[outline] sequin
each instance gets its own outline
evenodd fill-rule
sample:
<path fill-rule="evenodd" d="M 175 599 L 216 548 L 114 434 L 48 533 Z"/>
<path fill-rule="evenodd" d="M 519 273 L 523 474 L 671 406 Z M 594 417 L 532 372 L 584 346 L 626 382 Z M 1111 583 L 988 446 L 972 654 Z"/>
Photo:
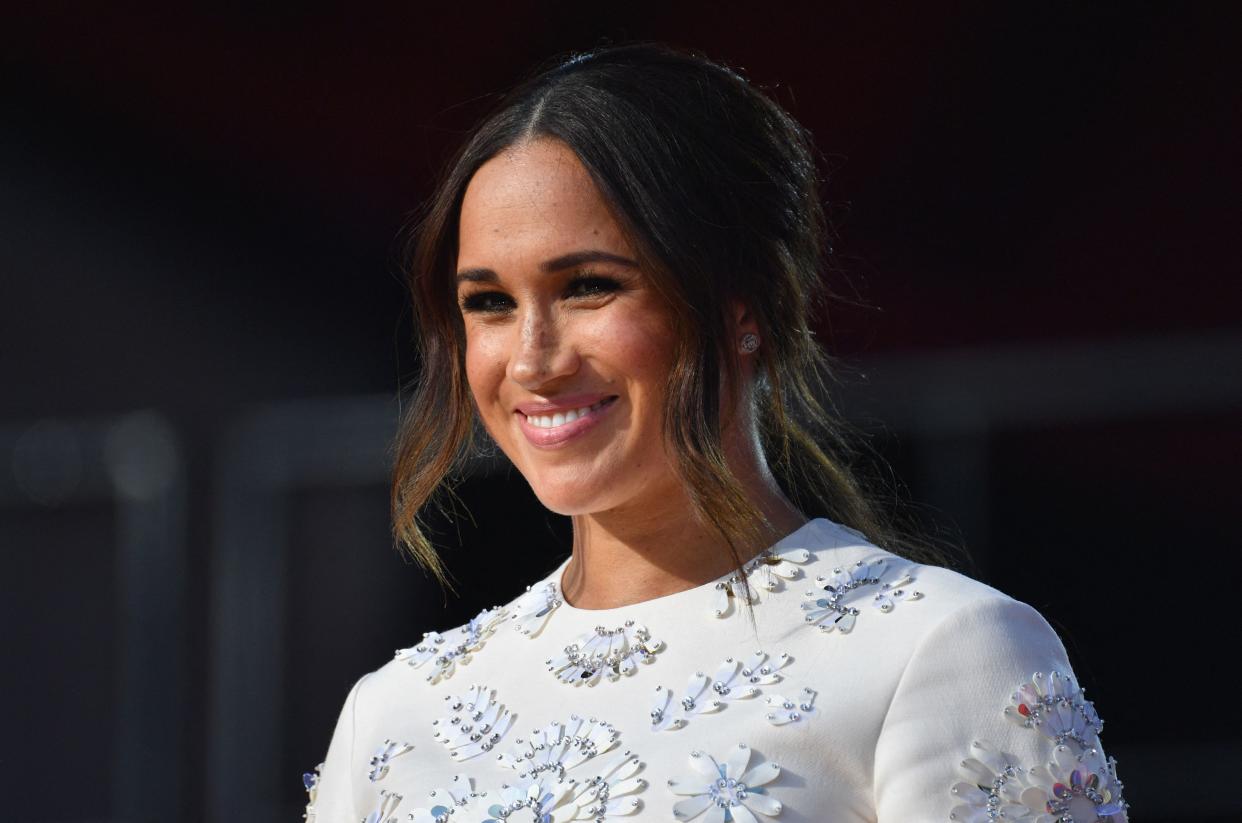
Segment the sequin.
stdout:
<path fill-rule="evenodd" d="M 772 661 L 764 651 L 757 651 L 743 662 L 731 657 L 720 664 L 712 678 L 700 671 L 692 674 L 682 692 L 676 693 L 661 686 L 656 687 L 650 711 L 651 727 L 653 731 L 682 729 L 694 715 L 718 712 L 730 702 L 754 697 L 760 693 L 759 686 L 779 683 L 783 677 L 778 672 L 793 659 L 786 652 Z"/>
<path fill-rule="evenodd" d="M 490 751 L 497 745 L 513 723 L 514 715 L 495 699 L 495 691 L 480 685 L 472 685 L 463 695 L 447 696 L 443 700 L 449 713 L 433 722 L 434 731 L 433 736 L 447 747 L 452 758 L 459 761 L 468 760 Z"/>
<path fill-rule="evenodd" d="M 535 637 L 542 631 L 552 613 L 563 604 L 563 600 L 558 583 L 554 580 L 548 580 L 533 587 L 528 587 L 527 592 L 516 600 L 511 606 L 509 616 L 515 630 L 528 637 Z"/>
<path fill-rule="evenodd" d="M 904 572 L 887 582 L 882 579 L 886 574 L 892 576 L 885 557 L 868 562 L 859 560 L 853 567 L 834 569 L 831 575 L 817 577 L 815 582 L 821 588 L 807 592 L 801 607 L 805 612 L 805 622 L 827 632 L 835 630 L 843 634 L 851 632 L 861 611 L 858 607 L 864 600 L 862 589 L 878 585 L 879 589 L 871 599 L 871 606 L 882 613 L 891 612 L 898 601 L 922 599 L 923 593 L 912 588 L 914 580 L 909 572 Z"/>
<path fill-rule="evenodd" d="M 419 668 L 430 661 L 434 664 L 426 677 L 427 682 L 434 684 L 451 677 L 455 673 L 457 665 L 468 663 L 473 653 L 482 648 L 495 631 L 497 626 L 508 615 L 503 606 L 484 610 L 467 623 L 442 634 L 434 631 L 426 633 L 418 645 L 395 652 L 394 660 L 405 660 L 411 667 Z"/>
<path fill-rule="evenodd" d="M 1054 671 L 1047 675 L 1037 672 L 1013 694 L 1011 705 L 1004 710 L 1005 716 L 1019 725 L 1036 730 L 1057 744 L 1073 741 L 1082 750 L 1097 744 L 1103 725 L 1091 701 L 1085 699 L 1085 692 L 1078 685 L 1073 676 Z"/>
<path fill-rule="evenodd" d="M 315 767 L 313 771 L 304 773 L 302 777 L 303 786 L 307 794 L 308 799 L 303 816 L 306 823 L 315 823 L 316 816 L 314 806 L 316 801 L 321 772 L 325 764 L 321 763 Z"/>
<path fill-rule="evenodd" d="M 1031 766 L 1017 762 L 1016 758 L 977 740 L 971 747 L 972 755 L 960 764 L 967 780 L 952 785 L 951 792 L 962 802 L 951 810 L 950 820 L 960 823 L 989 823 L 1001 819 L 1023 820 L 1032 823 L 1128 823 L 1128 805 L 1122 795 L 1123 786 L 1117 775 L 1115 760 L 1105 758 L 1099 747 L 1099 734 L 1103 724 L 1071 674 L 1054 671 L 1046 676 L 1037 672 L 1014 692 L 1010 705 L 1004 709 L 1004 715 L 1017 724 L 1054 741 L 1051 761 Z"/>
<path fill-rule="evenodd" d="M 447 788 L 439 788 L 430 792 L 423 807 L 415 808 L 407 817 L 408 823 L 447 823 L 451 820 L 463 823 L 502 823 L 504 816 L 489 792 L 475 792 L 471 778 L 463 774 L 453 776 L 451 785 Z"/>
<path fill-rule="evenodd" d="M 653 638 L 646 627 L 627 620 L 623 626 L 610 630 L 601 626 L 586 634 L 564 649 L 563 653 L 547 661 L 547 667 L 562 683 L 595 685 L 603 674 L 612 682 L 636 672 L 639 663 L 651 663 L 663 646 L 662 641 Z"/>
<path fill-rule="evenodd" d="M 402 795 L 386 790 L 381 790 L 376 808 L 368 814 L 362 823 L 396 823 L 398 819 L 395 814 L 403 799 Z"/>
<path fill-rule="evenodd" d="M 384 740 L 370 760 L 369 765 L 368 777 L 371 782 L 376 782 L 383 779 L 388 774 L 391 760 L 412 750 L 413 746 L 407 743 L 399 743 L 389 740 Z"/>
<path fill-rule="evenodd" d="M 539 820 L 597 820 L 632 814 L 642 808 L 639 799 L 633 796 L 646 788 L 646 780 L 637 776 L 643 767 L 639 758 L 629 751 L 618 751 L 620 734 L 612 725 L 602 721 L 572 716 L 567 723 L 555 722 L 532 732 L 527 739 L 518 739 L 515 748 L 497 758 L 500 765 L 512 769 L 517 775 L 499 790 L 499 798 L 506 815 L 520 808 L 530 808 Z"/>
<path fill-rule="evenodd" d="M 668 781 L 668 787 L 673 794 L 687 798 L 674 802 L 672 809 L 674 818 L 678 820 L 691 820 L 712 808 L 714 819 L 750 820 L 756 813 L 768 816 L 780 815 L 782 804 L 767 793 L 767 785 L 780 776 L 780 767 L 770 761 L 748 769 L 752 751 L 743 742 L 721 759 L 715 758 L 705 752 L 695 751 L 690 754 L 689 763 L 692 771 L 689 775 Z"/>
<path fill-rule="evenodd" d="M 739 612 L 734 607 L 734 602 L 740 600 L 744 592 L 749 593 L 748 601 L 752 604 L 759 602 L 759 590 L 773 592 L 781 589 L 785 581 L 796 579 L 802 575 L 801 565 L 810 561 L 813 557 L 809 550 L 792 546 L 766 550 L 746 563 L 740 574 L 734 574 L 726 580 L 716 584 L 711 602 L 711 614 L 719 619 Z"/>
<path fill-rule="evenodd" d="M 796 700 L 776 694 L 767 695 L 766 700 L 769 710 L 764 716 L 772 724 L 778 726 L 799 722 L 811 716 L 815 712 L 814 703 L 818 693 L 807 686 L 799 694 Z"/>
<path fill-rule="evenodd" d="M 1045 815 L 1035 819 L 1040 823 L 1057 823 L 1084 820 L 1094 823 L 1126 823 L 1128 819 L 1128 805 L 1122 795 L 1123 785 L 1117 775 L 1115 760 L 1104 756 L 1097 747 L 1079 751 L 1073 743 L 1056 746 L 1050 763 L 1033 768 L 1031 773 L 1037 788 L 1032 792 L 1028 802 L 1031 806 L 1040 810 Z"/>
<path fill-rule="evenodd" d="M 993 750 L 989 745 L 977 741 L 972 744 L 969 757 L 961 762 L 961 770 L 968 779 L 954 784 L 950 790 L 959 803 L 950 813 L 950 820 L 960 823 L 991 823 L 997 819 L 1031 820 L 1032 811 L 1024 801 L 1032 785 L 1028 769 L 1018 764 L 1016 758 L 1004 752 Z"/>

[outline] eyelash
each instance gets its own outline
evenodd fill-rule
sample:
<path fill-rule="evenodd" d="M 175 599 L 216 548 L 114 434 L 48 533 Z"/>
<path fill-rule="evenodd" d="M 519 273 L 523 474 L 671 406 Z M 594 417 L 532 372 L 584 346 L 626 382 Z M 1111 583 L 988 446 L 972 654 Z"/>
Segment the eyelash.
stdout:
<path fill-rule="evenodd" d="M 620 282 L 611 277 L 588 271 L 582 271 L 575 275 L 567 284 L 565 293 L 567 297 L 596 297 L 617 291 L 621 288 Z M 464 312 L 491 314 L 500 314 L 510 307 L 497 305 L 489 301 L 496 298 L 511 299 L 502 292 L 489 291 L 471 294 L 461 301 L 461 307 Z M 591 288 L 586 294 L 574 294 L 575 290 L 587 285 Z"/>

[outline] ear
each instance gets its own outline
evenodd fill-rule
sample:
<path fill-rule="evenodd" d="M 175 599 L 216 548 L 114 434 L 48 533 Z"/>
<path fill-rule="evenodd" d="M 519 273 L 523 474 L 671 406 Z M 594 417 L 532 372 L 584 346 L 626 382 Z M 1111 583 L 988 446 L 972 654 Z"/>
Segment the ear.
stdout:
<path fill-rule="evenodd" d="M 729 303 L 732 323 L 732 332 L 735 339 L 748 332 L 758 334 L 757 322 L 745 303 L 737 299 L 730 299 Z"/>
<path fill-rule="evenodd" d="M 760 337 L 756 318 L 745 303 L 736 299 L 729 299 L 731 348 L 742 356 L 743 363 L 755 359 L 751 356 L 757 351 L 762 342 Z M 747 376 L 749 374 L 749 367 L 745 367 Z"/>

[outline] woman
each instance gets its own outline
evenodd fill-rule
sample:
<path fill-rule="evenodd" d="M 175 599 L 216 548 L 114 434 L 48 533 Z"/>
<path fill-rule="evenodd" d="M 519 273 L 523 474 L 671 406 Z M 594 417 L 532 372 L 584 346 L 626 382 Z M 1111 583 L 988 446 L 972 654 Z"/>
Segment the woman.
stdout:
<path fill-rule="evenodd" d="M 324 765 L 308 777 L 310 818 L 327 821 L 686 820 L 884 821 L 1025 819 L 1051 821 L 1126 820 L 1115 768 L 1099 751 L 1100 718 L 1078 689 L 1058 638 L 1035 610 L 967 577 L 914 559 L 878 521 L 849 474 L 850 451 L 823 408 L 825 363 L 808 327 L 828 249 L 808 138 L 784 111 L 734 73 L 694 55 L 638 44 L 581 56 L 529 80 L 504 100 L 458 154 L 418 229 L 410 269 L 425 372 L 401 437 L 394 487 L 396 532 L 437 575 L 436 555 L 418 528 L 417 514 L 470 454 L 482 427 L 550 510 L 573 517 L 574 554 L 547 576 L 536 570 L 526 594 L 442 634 L 434 632 L 355 685 L 343 710 Z"/>

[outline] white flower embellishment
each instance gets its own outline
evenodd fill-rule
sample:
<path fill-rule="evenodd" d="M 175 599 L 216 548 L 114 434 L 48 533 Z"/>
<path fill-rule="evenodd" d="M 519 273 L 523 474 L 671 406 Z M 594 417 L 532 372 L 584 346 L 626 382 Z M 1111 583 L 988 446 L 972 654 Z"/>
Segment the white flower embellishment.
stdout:
<path fill-rule="evenodd" d="M 548 669 L 562 682 L 577 685 L 584 683 L 592 686 L 598 683 L 601 675 L 606 675 L 611 682 L 636 672 L 639 663 L 651 663 L 663 646 L 662 641 L 653 638 L 645 627 L 630 620 L 620 627 L 610 630 L 600 626 L 582 636 L 575 642 L 564 649 L 563 653 L 547 661 Z"/>
<path fill-rule="evenodd" d="M 793 659 L 786 652 L 770 662 L 765 652 L 757 651 L 744 662 L 729 657 L 720 665 L 712 679 L 700 672 L 691 675 L 681 697 L 676 699 L 673 692 L 661 686 L 656 687 L 650 714 L 652 731 L 673 730 L 684 727 L 691 716 L 718 711 L 731 701 L 751 698 L 759 694 L 759 686 L 773 685 L 783 680 L 779 672 Z"/>
<path fill-rule="evenodd" d="M 613 751 L 619 746 L 619 733 L 609 723 L 573 717 L 566 723 L 552 723 L 531 733 L 529 740 L 518 739 L 512 752 L 498 756 L 498 763 L 516 774 L 497 789 L 476 791 L 468 775 L 455 775 L 451 787 L 430 792 L 425 807 L 416 808 L 408 817 L 409 823 L 501 823 L 518 820 L 539 823 L 566 823 L 580 820 L 601 823 L 609 818 L 633 814 L 643 806 L 635 795 L 646 788 L 646 781 L 636 775 L 644 766 L 630 751 Z M 390 817 L 397 806 L 392 801 L 382 811 Z"/>
<path fill-rule="evenodd" d="M 768 816 L 780 815 L 782 804 L 768 794 L 765 787 L 780 775 L 780 766 L 769 761 L 747 770 L 751 756 L 751 749 L 744 742 L 732 750 L 724 760 L 718 760 L 705 753 L 697 751 L 691 753 L 689 760 L 693 775 L 667 782 L 672 793 L 688 797 L 676 802 L 673 807 L 673 815 L 678 820 L 690 820 L 708 811 L 705 823 L 757 823 L 756 813 Z"/>
<path fill-rule="evenodd" d="M 871 605 L 883 614 L 892 611 L 897 601 L 921 599 L 924 594 L 909 587 L 915 581 L 908 572 L 889 582 L 883 582 L 882 578 L 889 571 L 885 557 L 869 562 L 859 561 L 848 569 L 836 568 L 829 577 L 818 576 L 815 581 L 822 589 L 808 591 L 801 606 L 805 613 L 806 624 L 818 626 L 824 632 L 838 631 L 845 634 L 853 629 L 860 611 L 854 604 L 862 599 L 853 593 L 865 587 L 879 586 L 871 601 Z"/>
<path fill-rule="evenodd" d="M 1128 805 L 1122 795 L 1123 786 L 1117 775 L 1115 760 L 1105 758 L 1098 745 L 1102 722 L 1071 675 L 1055 671 L 1046 676 L 1038 672 L 1018 688 L 1004 714 L 1019 725 L 1043 735 L 1056 743 L 1050 762 L 1025 769 L 1013 756 L 976 741 L 971 747 L 972 755 L 960 764 L 967 780 L 954 785 L 950 791 L 962 802 L 951 810 L 950 820 L 962 823 L 990 823 L 998 819 L 1027 821 L 1031 823 L 1128 823 Z"/>
<path fill-rule="evenodd" d="M 950 792 L 963 803 L 952 810 L 950 820 L 962 823 L 990 823 L 997 819 L 1029 819 L 1033 811 L 1023 801 L 1024 792 L 1032 786 L 1027 770 L 1016 764 L 1016 757 L 996 750 L 976 740 L 971 747 L 971 756 L 962 761 L 961 768 L 968 780 L 955 784 Z"/>
<path fill-rule="evenodd" d="M 498 762 L 503 766 L 513 769 L 521 776 L 553 772 L 559 777 L 569 770 L 617 746 L 620 734 L 611 724 L 595 719 L 584 719 L 575 715 L 566 723 L 554 722 L 532 732 L 526 739 L 517 738 L 515 747 L 510 752 L 499 755 Z"/>
<path fill-rule="evenodd" d="M 643 767 L 639 759 L 628 752 L 613 758 L 599 774 L 584 781 L 548 773 L 522 776 L 513 783 L 502 786 L 499 793 L 500 802 L 490 810 L 505 818 L 522 808 L 530 809 L 537 823 L 558 823 L 577 820 L 601 822 L 608 818 L 635 814 L 642 806 L 641 801 L 632 795 L 645 789 L 646 781 L 633 775 Z"/>
<path fill-rule="evenodd" d="M 815 699 L 818 693 L 810 687 L 803 688 L 797 701 L 778 695 L 770 695 L 765 699 L 770 710 L 764 717 L 772 724 L 778 726 L 796 722 L 813 713 Z"/>
<path fill-rule="evenodd" d="M 381 790 L 377 807 L 367 815 L 362 823 L 395 823 L 397 808 L 403 799 L 402 795 L 397 794 L 387 790 Z"/>
<path fill-rule="evenodd" d="M 435 728 L 434 737 L 446 745 L 452 758 L 459 761 L 470 759 L 493 749 L 513 723 L 514 715 L 495 699 L 495 691 L 484 686 L 472 685 L 464 695 L 444 697 L 450 714 L 432 722 Z"/>
<path fill-rule="evenodd" d="M 1005 716 L 1022 726 L 1037 730 L 1058 745 L 1072 740 L 1081 749 L 1087 749 L 1097 744 L 1103 725 L 1091 701 L 1087 700 L 1073 677 L 1053 670 L 1046 678 L 1042 673 L 1036 673 L 1014 693 L 1011 705 L 1005 709 Z"/>
<path fill-rule="evenodd" d="M 530 588 L 513 603 L 510 610 L 510 616 L 514 629 L 521 634 L 532 638 L 538 635 L 546 624 L 550 616 L 563 602 L 558 583 L 553 580 L 549 580 Z"/>
<path fill-rule="evenodd" d="M 500 808 L 487 793 L 474 791 L 471 779 L 464 774 L 454 775 L 450 789 L 435 789 L 429 793 L 426 807 L 415 808 L 408 816 L 409 823 L 447 823 L 451 820 L 463 823 L 503 823 L 503 814 Z"/>
<path fill-rule="evenodd" d="M 1037 801 L 1045 814 L 1035 818 L 1038 823 L 1061 823 L 1065 821 L 1088 823 L 1126 823 L 1128 805 L 1122 797 L 1123 786 L 1116 773 L 1116 762 L 1112 759 L 1106 759 L 1100 749 L 1092 748 L 1077 754 L 1070 746 L 1060 745 L 1054 750 L 1052 763 L 1032 769 L 1032 774 L 1040 784 L 1038 791 L 1047 793 Z"/>
<path fill-rule="evenodd" d="M 755 603 L 758 599 L 757 588 L 775 592 L 786 581 L 798 578 L 802 573 L 801 565 L 809 562 L 812 556 L 810 551 L 804 548 L 786 547 L 764 551 L 746 564 L 742 569 L 747 585 L 743 586 L 741 576 L 734 574 L 724 581 L 717 583 L 711 605 L 712 614 L 719 619 L 737 612 L 732 606 L 732 602 L 741 598 L 743 591 L 750 591 L 749 603 Z"/>
<path fill-rule="evenodd" d="M 376 782 L 382 779 L 388 774 L 391 760 L 412 750 L 413 746 L 407 743 L 396 742 L 389 739 L 383 742 L 369 761 L 370 768 L 367 776 L 371 782 Z"/>
<path fill-rule="evenodd" d="M 406 661 L 411 667 L 418 668 L 430 661 L 434 663 L 432 671 L 426 676 L 426 680 L 433 685 L 452 676 L 458 664 L 468 663 L 473 653 L 481 649 L 507 614 L 505 609 L 498 607 L 483 610 L 466 624 L 450 630 L 443 634 L 434 631 L 426 633 L 419 645 L 396 651 L 394 659 Z"/>
<path fill-rule="evenodd" d="M 633 796 L 646 788 L 646 781 L 635 775 L 643 768 L 639 758 L 629 751 L 613 752 L 619 745 L 619 733 L 612 725 L 602 721 L 571 716 L 568 723 L 555 722 L 531 733 L 528 740 L 519 739 L 511 752 L 499 756 L 498 763 L 517 772 L 516 779 L 500 788 L 499 795 L 501 816 L 506 816 L 523 807 L 534 811 L 536 821 L 601 820 L 605 818 L 632 814 L 641 808 L 641 802 Z"/>
<path fill-rule="evenodd" d="M 990 749 L 986 744 L 975 742 L 972 746 L 973 756 L 963 761 L 962 768 L 971 780 L 954 784 L 951 792 L 963 803 L 952 810 L 949 818 L 956 823 L 991 823 L 997 819 L 1027 821 L 1031 823 L 1126 823 L 1128 806 L 1121 795 L 1123 787 L 1117 776 L 1115 760 L 1107 759 L 1095 747 L 1078 754 L 1069 745 L 1060 745 L 1054 750 L 1052 762 L 1029 769 L 1019 766 L 1012 755 Z"/>

